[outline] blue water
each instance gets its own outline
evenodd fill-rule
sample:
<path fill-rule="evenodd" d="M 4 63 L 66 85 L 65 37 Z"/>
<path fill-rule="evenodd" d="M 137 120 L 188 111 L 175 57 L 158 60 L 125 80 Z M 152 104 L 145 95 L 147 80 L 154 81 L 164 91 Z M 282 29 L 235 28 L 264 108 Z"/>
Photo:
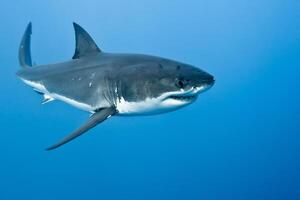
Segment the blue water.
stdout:
<path fill-rule="evenodd" d="M 202 200 L 221 199 L 300 199 L 300 130 L 299 126 L 300 102 L 299 88 L 300 84 L 300 2 L 295 0 L 213 0 L 167 1 L 156 0 L 84 1 L 17 1 L 1 1 L 0 14 L 1 27 L 0 54 L 1 125 L 0 138 L 0 200 L 18 200 L 103 199 L 107 200 L 124 199 L 133 200 L 174 199 Z M 85 135 L 55 151 L 47 152 L 43 150 L 80 125 L 89 115 L 61 102 L 54 102 L 41 106 L 41 97 L 15 77 L 15 73 L 18 69 L 17 51 L 22 34 L 29 20 L 33 22 L 32 57 L 37 64 L 53 63 L 70 59 L 74 50 L 73 20 L 81 25 L 91 34 L 102 50 L 110 52 L 126 52 L 152 54 L 186 62 L 198 66 L 214 75 L 216 79 L 216 85 L 201 96 L 196 103 L 174 113 L 145 117 L 114 117 L 95 128 Z"/>

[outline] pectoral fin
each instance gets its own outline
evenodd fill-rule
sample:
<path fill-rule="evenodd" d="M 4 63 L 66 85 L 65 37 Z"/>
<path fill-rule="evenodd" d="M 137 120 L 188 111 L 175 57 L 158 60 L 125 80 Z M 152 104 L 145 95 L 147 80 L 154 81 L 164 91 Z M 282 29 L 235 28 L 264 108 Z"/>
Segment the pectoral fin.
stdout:
<path fill-rule="evenodd" d="M 67 143 L 72 140 L 81 135 L 90 129 L 94 127 L 116 113 L 116 112 L 115 108 L 111 107 L 107 108 L 104 108 L 96 112 L 90 117 L 86 123 L 69 135 L 61 140 L 61 141 L 46 149 L 47 150 L 52 150 L 61 146 Z"/>

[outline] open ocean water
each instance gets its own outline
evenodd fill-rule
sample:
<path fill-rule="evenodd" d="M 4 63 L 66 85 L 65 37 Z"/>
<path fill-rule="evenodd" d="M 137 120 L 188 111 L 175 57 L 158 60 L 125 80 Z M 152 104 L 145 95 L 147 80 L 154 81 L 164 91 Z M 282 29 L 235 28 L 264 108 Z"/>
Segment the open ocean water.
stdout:
<path fill-rule="evenodd" d="M 139 200 L 170 199 L 203 200 L 222 199 L 239 200 L 300 199 L 300 89 L 300 2 L 295 0 L 180 0 L 169 1 L 153 0 L 106 0 L 64 1 L 2 0 L 0 10 L 1 33 L 0 48 L 0 93 L 0 200 L 80 200 L 84 199 L 91 200 Z M 215 76 L 216 84 L 208 91 L 202 94 L 195 103 L 181 110 L 161 115 L 142 117 L 114 117 L 93 129 L 89 133 L 54 151 L 47 152 L 43 150 L 80 125 L 89 115 L 61 102 L 53 102 L 41 106 L 41 98 L 14 75 L 19 68 L 17 56 L 19 43 L 28 21 L 33 22 L 32 51 L 33 61 L 38 64 L 54 63 L 70 59 L 74 51 L 73 21 L 83 26 L 91 35 L 103 51 L 152 54 L 185 62 L 202 68 Z"/>

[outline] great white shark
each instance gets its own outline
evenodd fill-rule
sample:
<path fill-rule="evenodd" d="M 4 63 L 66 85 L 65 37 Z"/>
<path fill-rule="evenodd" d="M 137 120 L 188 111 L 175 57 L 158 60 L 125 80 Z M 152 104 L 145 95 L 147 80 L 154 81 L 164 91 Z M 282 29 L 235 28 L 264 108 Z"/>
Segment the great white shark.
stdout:
<path fill-rule="evenodd" d="M 46 150 L 52 150 L 68 142 L 81 135 L 98 124 L 115 115 L 122 115 L 126 116 L 135 115 L 145 115 L 158 114 L 173 111 L 193 103 L 197 99 L 198 95 L 211 87 L 214 83 L 214 77 L 208 73 L 194 66 L 180 62 L 164 58 L 154 56 L 138 54 L 130 54 L 108 53 L 101 51 L 89 34 L 78 24 L 73 23 L 75 32 L 76 44 L 75 52 L 71 60 L 62 63 L 34 66 L 32 64 L 30 46 L 32 27 L 31 23 L 29 23 L 23 36 L 19 49 L 19 61 L 22 68 L 17 72 L 17 76 L 26 84 L 32 87 L 33 89 L 44 97 L 42 103 L 46 103 L 54 100 L 59 100 L 85 111 L 91 113 L 90 117 L 82 126 L 60 141 Z"/>

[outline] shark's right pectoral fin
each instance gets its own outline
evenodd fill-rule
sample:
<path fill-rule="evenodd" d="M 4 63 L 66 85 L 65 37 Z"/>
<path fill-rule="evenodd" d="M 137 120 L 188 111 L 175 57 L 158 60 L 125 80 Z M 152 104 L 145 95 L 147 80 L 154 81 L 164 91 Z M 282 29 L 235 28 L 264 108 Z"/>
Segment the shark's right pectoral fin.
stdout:
<path fill-rule="evenodd" d="M 113 107 L 107 107 L 109 108 L 104 108 L 96 112 L 92 115 L 90 117 L 86 123 L 69 135 L 61 140 L 61 141 L 46 149 L 47 150 L 52 150 L 61 146 L 67 143 L 72 140 L 81 135 L 90 129 L 94 127 L 98 124 L 109 118 L 111 116 L 115 114 L 116 114 L 116 109 Z"/>

